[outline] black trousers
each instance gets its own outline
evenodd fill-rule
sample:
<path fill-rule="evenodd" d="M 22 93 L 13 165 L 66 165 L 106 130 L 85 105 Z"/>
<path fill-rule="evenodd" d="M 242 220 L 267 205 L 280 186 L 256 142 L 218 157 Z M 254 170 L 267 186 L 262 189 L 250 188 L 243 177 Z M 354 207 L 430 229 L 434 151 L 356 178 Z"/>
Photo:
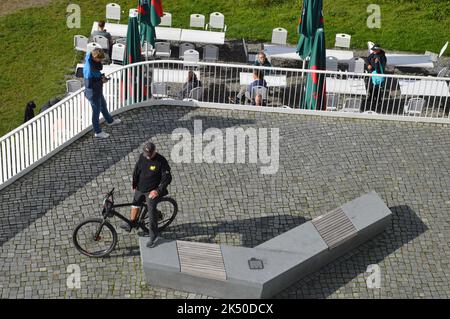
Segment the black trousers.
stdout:
<path fill-rule="evenodd" d="M 151 240 L 155 239 L 158 235 L 158 224 L 156 208 L 157 202 L 160 196 L 153 199 L 149 197 L 149 192 L 141 192 L 136 189 L 132 205 L 136 207 L 140 207 L 140 206 L 145 200 L 148 210 L 149 232 L 149 236 Z"/>

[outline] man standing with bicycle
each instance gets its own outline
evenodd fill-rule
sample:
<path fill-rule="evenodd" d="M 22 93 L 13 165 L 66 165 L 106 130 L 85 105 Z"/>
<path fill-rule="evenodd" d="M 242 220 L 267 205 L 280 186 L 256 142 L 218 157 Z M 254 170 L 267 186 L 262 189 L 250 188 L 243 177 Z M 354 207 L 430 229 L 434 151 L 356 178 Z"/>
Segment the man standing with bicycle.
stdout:
<path fill-rule="evenodd" d="M 145 200 L 148 208 L 149 228 L 149 240 L 146 247 L 153 248 L 160 238 L 158 232 L 156 203 L 158 199 L 168 194 L 167 187 L 172 182 L 171 169 L 165 157 L 156 152 L 156 146 L 150 142 L 144 146 L 143 152 L 140 156 L 134 168 L 132 186 L 134 192 L 135 192 L 132 206 L 130 216 L 133 226 L 126 223 L 120 227 L 130 233 L 132 227 L 137 226 L 136 222 L 141 204 Z"/>

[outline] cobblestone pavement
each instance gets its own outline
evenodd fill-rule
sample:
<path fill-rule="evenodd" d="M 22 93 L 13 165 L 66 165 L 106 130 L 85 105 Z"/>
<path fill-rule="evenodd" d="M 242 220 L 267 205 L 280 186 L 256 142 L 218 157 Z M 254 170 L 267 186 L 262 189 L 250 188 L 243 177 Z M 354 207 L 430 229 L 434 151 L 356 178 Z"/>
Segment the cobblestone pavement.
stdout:
<path fill-rule="evenodd" d="M 109 140 L 97 140 L 89 133 L 19 180 L 0 192 L 0 298 L 210 298 L 185 292 L 146 286 L 141 269 L 137 236 L 119 231 L 119 244 L 110 258 L 92 259 L 80 255 L 72 246 L 71 235 L 75 225 L 86 217 L 99 216 L 102 196 L 112 187 L 116 187 L 116 202 L 131 201 L 131 173 L 144 141 L 152 139 L 170 162 L 175 176 L 169 190 L 180 206 L 180 213 L 164 237 L 252 247 L 372 190 L 376 190 L 394 213 L 392 225 L 382 234 L 319 271 L 295 283 L 275 297 L 287 298 L 449 298 L 450 129 L 444 125 L 346 119 L 179 107 L 156 107 L 130 111 L 121 115 L 124 124 L 105 130 L 113 134 Z M 193 132 L 193 119 L 202 119 L 204 129 L 214 127 L 224 131 L 228 127 L 280 128 L 280 167 L 277 175 L 261 175 L 260 164 L 175 164 L 169 155 L 175 142 L 170 139 L 174 128 L 184 127 Z M 67 289 L 67 266 L 75 263 L 81 268 L 81 289 Z M 381 289 L 368 289 L 366 282 L 370 273 L 366 271 L 369 264 L 378 264 L 381 271 Z"/>

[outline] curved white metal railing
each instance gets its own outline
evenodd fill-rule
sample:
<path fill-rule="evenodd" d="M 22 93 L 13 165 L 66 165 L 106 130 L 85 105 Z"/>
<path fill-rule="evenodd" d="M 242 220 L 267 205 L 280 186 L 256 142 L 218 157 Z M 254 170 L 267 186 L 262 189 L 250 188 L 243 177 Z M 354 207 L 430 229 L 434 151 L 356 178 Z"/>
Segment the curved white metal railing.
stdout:
<path fill-rule="evenodd" d="M 119 112 L 137 104 L 153 102 L 159 104 L 169 104 L 170 99 L 176 99 L 178 104 L 186 104 L 186 96 L 178 95 L 182 88 L 182 83 L 186 81 L 187 71 L 192 70 L 199 76 L 204 88 L 203 95 L 196 101 L 197 105 L 213 105 L 227 107 L 252 80 L 252 70 L 257 69 L 263 70 L 268 84 L 268 97 L 262 107 L 254 107 L 254 111 L 263 110 L 279 110 L 283 112 L 298 112 L 305 114 L 350 115 L 345 108 L 345 101 L 352 99 L 361 102 L 358 111 L 354 109 L 350 116 L 370 118 L 376 113 L 378 117 L 384 118 L 424 120 L 450 124 L 449 106 L 450 104 L 449 79 L 416 76 L 380 75 L 386 79 L 384 86 L 380 89 L 375 112 L 373 101 L 367 97 L 367 86 L 372 75 L 344 72 L 316 71 L 297 69 L 258 67 L 246 65 L 213 63 L 186 63 L 182 61 L 157 61 L 153 60 L 124 66 L 108 75 L 111 80 L 104 85 L 104 94 L 110 112 Z M 4 188 L 19 177 L 44 161 L 91 129 L 92 111 L 82 89 L 68 96 L 52 107 L 4 136 L 0 138 L 0 189 Z M 338 102 L 323 106 L 324 111 L 300 110 L 301 102 L 305 95 L 304 84 L 308 75 L 315 73 L 315 81 L 326 81 L 328 96 L 338 96 Z M 151 83 L 160 82 L 171 84 L 166 99 L 159 99 L 161 95 L 152 96 Z M 407 111 L 405 106 L 410 99 L 422 99 L 422 108 L 413 113 Z M 243 108 L 248 109 L 252 107 L 233 104 L 231 108 Z M 246 103 L 251 104 L 255 100 L 249 99 Z M 243 94 L 242 99 L 247 100 Z"/>

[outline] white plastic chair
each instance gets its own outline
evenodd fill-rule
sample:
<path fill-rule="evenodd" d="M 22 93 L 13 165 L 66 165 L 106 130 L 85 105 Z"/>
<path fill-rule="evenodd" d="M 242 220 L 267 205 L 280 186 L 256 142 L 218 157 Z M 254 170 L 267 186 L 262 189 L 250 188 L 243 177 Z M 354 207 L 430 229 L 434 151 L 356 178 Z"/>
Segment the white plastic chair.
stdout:
<path fill-rule="evenodd" d="M 368 41 L 367 43 L 369 56 L 372 52 L 373 53 L 372 47 L 374 46 L 374 42 Z"/>
<path fill-rule="evenodd" d="M 274 44 L 286 45 L 287 41 L 287 35 L 288 33 L 286 29 L 282 28 L 274 28 L 272 32 L 272 38 L 271 43 Z"/>
<path fill-rule="evenodd" d="M 217 46 L 213 45 L 205 45 L 203 48 L 203 61 L 208 62 L 214 62 L 218 61 L 219 57 L 219 49 Z"/>
<path fill-rule="evenodd" d="M 252 88 L 252 92 L 250 92 L 250 94 L 249 98 L 252 100 L 259 94 L 261 94 L 263 101 L 267 101 L 268 97 L 268 88 L 263 86 L 255 86 Z M 246 93 L 248 93 L 247 91 Z"/>
<path fill-rule="evenodd" d="M 327 93 L 326 96 L 326 110 L 329 111 L 335 111 L 338 109 L 339 105 L 339 95 L 334 93 Z"/>
<path fill-rule="evenodd" d="M 199 28 L 204 29 L 205 27 L 205 16 L 201 14 L 191 14 L 190 17 L 190 28 Z"/>
<path fill-rule="evenodd" d="M 184 62 L 195 63 L 199 62 L 199 52 L 195 50 L 191 49 L 184 51 L 184 56 L 183 58 Z"/>
<path fill-rule="evenodd" d="M 74 38 L 74 47 L 76 51 L 80 51 L 85 52 L 87 51 L 88 38 L 82 35 L 75 35 Z"/>
<path fill-rule="evenodd" d="M 81 81 L 73 79 L 71 80 L 66 81 L 66 93 L 69 94 L 73 93 L 77 91 L 82 88 L 82 84 Z"/>
<path fill-rule="evenodd" d="M 195 100 L 198 101 L 203 101 L 203 97 L 204 91 L 203 87 L 195 87 L 197 88 L 193 88 L 189 93 L 189 99 Z"/>
<path fill-rule="evenodd" d="M 165 57 L 169 58 L 171 55 L 170 43 L 166 42 L 156 42 L 155 45 L 155 56 L 158 57 Z"/>
<path fill-rule="evenodd" d="M 223 14 L 219 12 L 214 12 L 210 14 L 210 18 L 209 22 L 206 26 L 206 29 L 212 31 L 214 30 L 212 29 L 217 29 L 221 31 L 222 32 L 226 32 L 227 28 L 227 27 L 225 24 L 225 18 Z"/>
<path fill-rule="evenodd" d="M 184 55 L 185 51 L 190 50 L 194 50 L 196 46 L 190 43 L 182 43 L 179 47 L 179 58 L 182 59 L 184 58 Z"/>
<path fill-rule="evenodd" d="M 106 5 L 106 21 L 113 20 L 117 21 L 117 23 L 120 23 L 121 15 L 121 6 L 115 3 L 110 3 Z"/>
<path fill-rule="evenodd" d="M 444 67 L 438 72 L 437 77 L 445 77 L 447 73 L 450 70 L 446 67 Z"/>
<path fill-rule="evenodd" d="M 147 42 L 143 42 L 145 43 L 141 44 L 141 53 L 146 59 L 151 58 L 155 55 L 155 50 L 151 44 Z"/>
<path fill-rule="evenodd" d="M 338 59 L 336 57 L 332 56 L 328 56 L 327 58 L 326 56 L 326 70 L 333 71 L 338 71 Z"/>
<path fill-rule="evenodd" d="M 364 59 L 360 58 L 355 58 L 349 63 L 349 67 L 348 71 L 350 72 L 359 73 L 364 73 L 365 70 L 364 69 L 365 63 Z"/>
<path fill-rule="evenodd" d="M 100 45 L 100 47 L 104 50 L 109 50 L 109 42 L 108 38 L 105 37 L 101 35 L 97 35 L 95 36 L 94 37 L 94 42 Z"/>
<path fill-rule="evenodd" d="M 159 25 L 159 26 L 164 27 L 171 27 L 172 25 L 172 14 L 168 12 L 163 12 L 163 16 L 161 17 L 161 21 Z"/>
<path fill-rule="evenodd" d="M 408 115 L 416 115 L 420 116 L 422 112 L 422 110 L 425 105 L 426 101 L 422 98 L 410 98 L 407 103 L 404 107 L 404 113 Z"/>
<path fill-rule="evenodd" d="M 360 98 L 347 98 L 344 103 L 344 106 L 342 110 L 343 112 L 347 112 L 360 113 L 361 106 L 362 102 L 362 99 Z"/>
<path fill-rule="evenodd" d="M 152 96 L 155 98 L 164 98 L 168 97 L 168 88 L 167 83 L 163 82 L 155 82 L 151 84 Z"/>
<path fill-rule="evenodd" d="M 120 43 L 117 43 L 113 45 L 112 50 L 111 60 L 121 62 L 118 64 L 123 64 L 123 60 L 125 55 L 126 46 L 125 45 Z"/>
<path fill-rule="evenodd" d="M 349 49 L 350 47 L 351 40 L 351 36 L 347 34 L 339 33 L 340 34 L 336 34 L 335 43 L 335 47 L 339 47 Z"/>
<path fill-rule="evenodd" d="M 92 42 L 87 44 L 87 49 L 86 53 L 90 53 L 91 52 L 95 49 L 102 49 L 102 48 L 99 44 L 95 42 Z"/>

